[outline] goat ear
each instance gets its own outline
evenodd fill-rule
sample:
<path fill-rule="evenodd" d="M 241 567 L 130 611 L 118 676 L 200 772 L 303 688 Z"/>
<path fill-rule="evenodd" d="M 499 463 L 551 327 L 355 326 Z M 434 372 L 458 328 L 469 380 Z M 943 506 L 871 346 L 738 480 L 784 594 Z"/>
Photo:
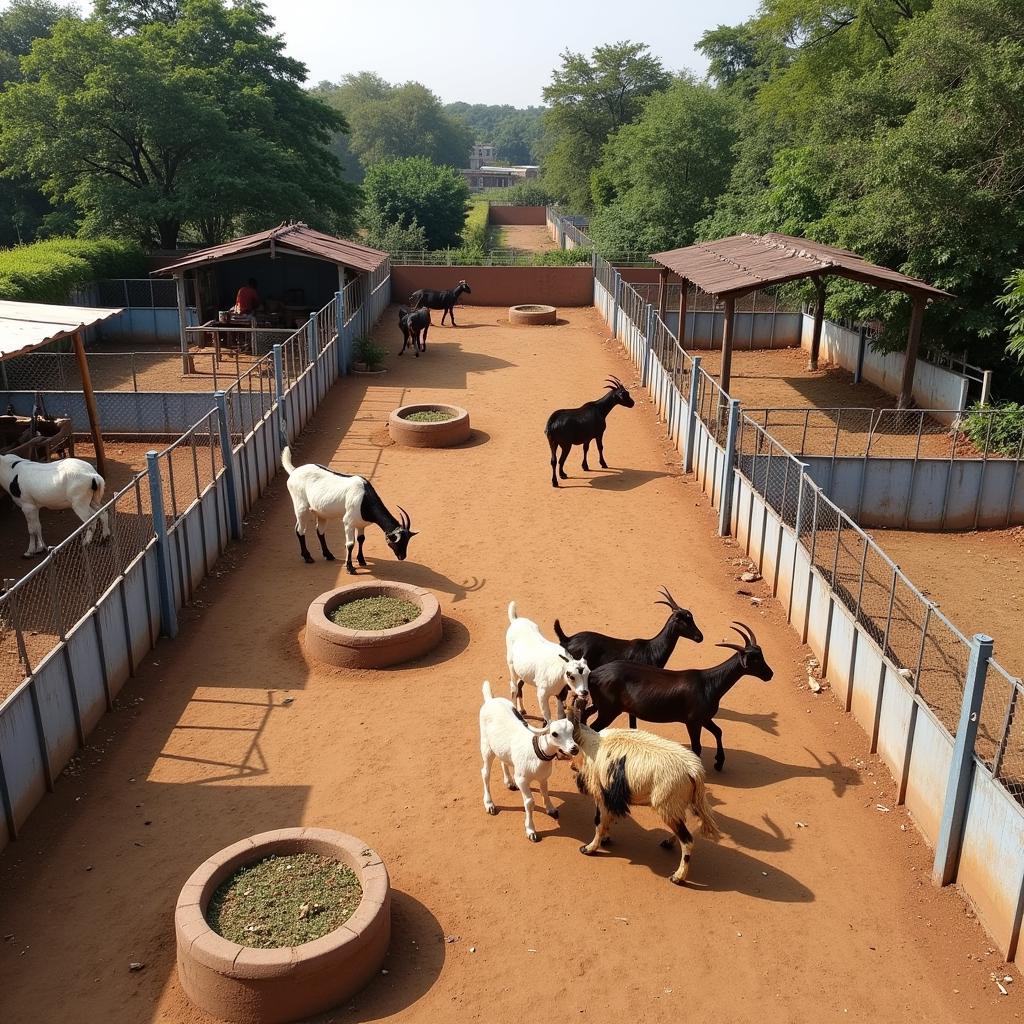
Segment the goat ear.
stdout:
<path fill-rule="evenodd" d="M 562 654 L 557 655 L 566 663 L 570 663 L 570 658 Z"/>

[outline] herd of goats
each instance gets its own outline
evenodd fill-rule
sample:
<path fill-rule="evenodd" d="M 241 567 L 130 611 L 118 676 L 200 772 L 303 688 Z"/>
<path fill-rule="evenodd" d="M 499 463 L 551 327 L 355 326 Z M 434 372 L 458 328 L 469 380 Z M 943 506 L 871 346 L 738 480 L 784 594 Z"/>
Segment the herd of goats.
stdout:
<path fill-rule="evenodd" d="M 704 638 L 692 615 L 662 587 L 660 602 L 670 613 L 661 631 L 651 639 L 622 639 L 587 630 L 567 636 L 557 618 L 553 624 L 557 642 L 545 637 L 536 623 L 518 615 L 515 602 L 509 604 L 506 649 L 511 699 L 494 696 L 485 681 L 479 719 L 484 805 L 489 815 L 497 812 L 490 793 L 490 772 L 495 758 L 500 761 L 505 785 L 523 795 L 526 837 L 535 843 L 533 784 L 538 787 L 546 814 L 558 818 L 547 791 L 554 760 L 571 759 L 578 789 L 596 802 L 595 835 L 580 851 L 589 856 L 608 843 L 609 824 L 635 806 L 652 806 L 673 834 L 661 844 L 670 849 L 678 839 L 682 858 L 670 881 L 685 883 L 694 839 L 685 822 L 688 808 L 699 818 L 702 835 L 714 839 L 719 833 L 707 801 L 700 737 L 705 728 L 716 740 L 715 770 L 722 771 L 725 760 L 721 729 L 714 720 L 723 697 L 744 675 L 768 681 L 774 676 L 749 625 L 733 623 L 742 643 L 718 643 L 734 653 L 715 667 L 674 671 L 665 667 L 680 637 L 700 644 Z M 345 532 L 347 573 L 366 566 L 363 550 L 367 526 L 379 526 L 396 558 L 404 561 L 412 536 L 410 516 L 398 505 L 399 517 L 393 516 L 368 479 L 311 464 L 295 466 L 288 446 L 280 454 L 295 515 L 295 531 L 304 562 L 314 562 L 305 537 L 313 526 L 324 560 L 336 560 L 325 539 L 328 522 L 341 520 Z M 42 464 L 0 455 L 0 484 L 26 516 L 30 539 L 26 558 L 45 552 L 38 510 L 72 508 L 85 522 L 101 509 L 105 481 L 88 462 L 72 458 Z M 608 415 L 615 406 L 634 407 L 634 401 L 623 382 L 611 376 L 603 396 L 580 407 L 553 411 L 544 429 L 551 449 L 551 483 L 556 488 L 572 446 L 582 446 L 585 472 L 591 443 L 596 443 L 601 467 L 606 468 L 603 440 Z M 469 286 L 462 280 L 449 291 L 418 290 L 399 314 L 403 338 L 418 353 L 425 351 L 430 309 L 442 309 L 455 327 L 453 307 Z M 682 724 L 688 733 L 689 746 L 635 728 L 638 721 Z M 535 689 L 544 725 L 536 728 L 527 723 L 522 691 L 527 684 Z M 608 728 L 622 714 L 628 714 L 630 729 Z M 104 539 L 110 535 L 105 513 L 98 517 Z M 84 539 L 88 544 L 97 525 L 93 520 Z"/>

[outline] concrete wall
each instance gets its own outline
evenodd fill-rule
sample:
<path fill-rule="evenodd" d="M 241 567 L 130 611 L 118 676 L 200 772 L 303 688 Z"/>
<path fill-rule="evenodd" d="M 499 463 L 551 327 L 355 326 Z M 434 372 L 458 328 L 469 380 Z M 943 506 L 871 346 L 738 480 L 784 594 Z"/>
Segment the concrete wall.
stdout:
<path fill-rule="evenodd" d="M 493 204 L 489 206 L 488 223 L 496 225 L 546 225 L 546 208 L 542 206 L 497 206 Z"/>
<path fill-rule="evenodd" d="M 593 301 L 593 280 L 591 266 L 586 265 L 577 267 L 492 267 L 472 266 L 454 267 L 392 266 L 392 294 L 394 302 L 404 302 L 413 291 L 422 288 L 444 290 L 452 287 L 461 279 L 465 279 L 472 289 L 472 293 L 461 296 L 461 304 L 498 307 L 526 303 L 546 304 L 564 308 L 591 306 Z"/>
<path fill-rule="evenodd" d="M 967 378 L 948 369 L 931 364 L 922 359 L 917 359 L 912 395 L 918 407 L 933 410 L 960 410 L 966 406 L 969 382 Z M 865 350 L 863 379 L 894 396 L 899 393 L 905 359 L 903 352 L 884 354 L 873 350 L 869 343 Z M 828 362 L 852 372 L 856 370 L 859 341 L 859 334 L 826 320 L 823 325 L 820 352 Z M 809 352 L 813 331 L 813 317 L 804 313 L 801 344 Z M 954 415 L 935 417 L 945 422 L 953 422 Z"/>
<path fill-rule="evenodd" d="M 162 342 L 176 346 L 180 345 L 180 319 L 176 308 L 144 307 L 131 307 L 123 310 L 121 314 L 103 322 L 97 330 L 99 335 L 106 340 L 117 340 L 129 344 L 155 343 Z M 188 307 L 186 313 L 188 326 L 196 326 L 198 322 L 195 307 Z"/>

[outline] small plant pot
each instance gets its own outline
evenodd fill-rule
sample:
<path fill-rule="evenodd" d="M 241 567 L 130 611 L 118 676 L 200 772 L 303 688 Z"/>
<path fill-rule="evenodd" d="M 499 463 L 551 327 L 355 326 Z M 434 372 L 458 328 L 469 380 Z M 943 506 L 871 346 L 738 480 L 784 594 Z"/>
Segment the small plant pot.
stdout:
<path fill-rule="evenodd" d="M 537 304 L 525 304 L 509 307 L 509 320 L 511 324 L 524 326 L 545 325 L 554 325 L 557 321 L 557 309 L 553 306 Z"/>
<path fill-rule="evenodd" d="M 289 828 L 259 834 L 220 851 L 197 868 L 181 890 L 175 910 L 178 979 L 189 999 L 206 1013 L 226 1021 L 250 1024 L 284 1024 L 312 1016 L 340 1004 L 366 985 L 379 971 L 390 941 L 390 885 L 387 871 L 379 856 L 357 837 L 325 828 Z M 241 946 L 215 933 L 206 920 L 207 906 L 218 887 L 238 869 L 272 855 L 288 855 L 298 853 L 313 853 L 338 860 L 356 873 L 362 888 L 362 898 L 354 914 L 342 925 L 318 939 L 297 946 L 266 949 Z"/>
<path fill-rule="evenodd" d="M 369 581 L 355 583 L 320 594 L 308 608 L 304 645 L 307 652 L 314 659 L 336 667 L 369 669 L 386 667 L 421 657 L 438 645 L 442 637 L 442 620 L 439 603 L 430 591 L 408 584 L 391 581 Z M 421 614 L 415 620 L 397 627 L 379 630 L 360 630 L 337 625 L 330 617 L 331 613 L 342 604 L 358 599 L 378 596 L 399 598 L 420 606 Z"/>
<path fill-rule="evenodd" d="M 426 403 L 409 405 L 398 408 L 390 414 L 388 426 L 390 435 L 396 443 L 407 447 L 426 448 L 441 448 L 462 444 L 470 438 L 471 431 L 468 411 L 458 406 Z M 452 414 L 452 419 L 437 422 L 419 422 L 408 419 L 410 413 L 440 411 Z"/>

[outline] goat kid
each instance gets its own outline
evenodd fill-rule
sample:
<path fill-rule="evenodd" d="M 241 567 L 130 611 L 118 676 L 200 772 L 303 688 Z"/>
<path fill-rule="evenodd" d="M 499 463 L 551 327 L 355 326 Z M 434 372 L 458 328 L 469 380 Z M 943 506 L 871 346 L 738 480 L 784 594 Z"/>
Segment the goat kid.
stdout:
<path fill-rule="evenodd" d="M 550 702 L 553 696 L 556 701 L 559 719 L 565 716 L 565 699 L 570 691 L 585 702 L 588 697 L 588 681 L 590 670 L 585 660 L 570 658 L 561 646 L 543 637 L 537 624 L 531 620 L 519 617 L 514 600 L 508 606 L 509 626 L 506 633 L 506 658 L 510 681 L 510 692 L 520 712 L 526 714 L 522 695 L 525 682 L 536 688 L 539 705 L 546 724 L 552 721 Z"/>
<path fill-rule="evenodd" d="M 611 724 L 622 712 L 628 712 L 630 725 L 635 727 L 637 719 L 649 722 L 683 724 L 687 730 L 693 752 L 699 756 L 702 751 L 700 737 L 702 729 L 707 729 L 716 739 L 715 770 L 722 771 L 725 759 L 721 728 L 713 721 L 724 695 L 744 676 L 750 675 L 767 682 L 773 678 L 773 671 L 766 662 L 752 630 L 741 623 L 735 623 L 733 628 L 744 640 L 744 646 L 731 643 L 715 644 L 736 652 L 732 657 L 712 668 L 677 671 L 620 661 L 605 664 L 591 674 L 589 682 L 593 705 L 582 714 L 585 720 L 596 709 L 597 715 L 593 728 L 599 731 Z"/>
<path fill-rule="evenodd" d="M 585 659 L 592 671 L 602 665 L 619 660 L 664 667 L 671 656 L 679 638 L 684 637 L 700 644 L 704 638 L 690 611 L 680 606 L 663 586 L 660 590 L 664 598 L 654 603 L 667 605 L 671 612 L 660 632 L 653 638 L 622 639 L 591 631 L 582 631 L 569 636 L 565 634 L 557 618 L 554 622 L 554 630 L 561 644 L 572 657 Z"/>
<path fill-rule="evenodd" d="M 80 459 L 66 458 L 50 463 L 37 463 L 12 455 L 1 455 L 0 460 L 0 484 L 24 515 L 29 533 L 29 545 L 23 557 L 28 558 L 46 552 L 48 548 L 43 538 L 39 513 L 41 509 L 58 510 L 72 509 L 82 522 L 88 522 L 102 506 L 105 482 L 92 465 Z M 104 511 L 99 517 L 101 525 L 101 540 L 107 540 L 110 535 L 108 516 Z M 87 544 L 92 541 L 96 527 L 93 522 L 87 529 L 83 540 Z"/>
<path fill-rule="evenodd" d="M 412 293 L 408 302 L 414 311 L 424 307 L 430 309 L 443 310 L 441 324 L 444 325 L 445 318 L 450 317 L 452 327 L 457 326 L 454 320 L 454 307 L 463 293 L 471 294 L 471 289 L 465 280 L 460 280 L 454 288 L 442 291 L 430 289 L 420 289 Z"/>
<path fill-rule="evenodd" d="M 559 487 L 555 468 L 562 480 L 568 478 L 564 470 L 565 462 L 573 445 L 583 445 L 582 469 L 589 473 L 588 458 L 590 442 L 596 442 L 601 468 L 608 468 L 604 455 L 603 440 L 608 413 L 617 405 L 629 408 L 634 407 L 635 402 L 625 385 L 615 377 L 609 377 L 606 382 L 607 393 L 599 399 L 589 402 L 578 408 L 557 410 L 549 416 L 545 429 L 551 453 L 552 486 Z M 555 454 L 560 446 L 561 450 L 560 458 Z"/>
<path fill-rule="evenodd" d="M 660 842 L 663 848 L 670 849 L 677 838 L 681 848 L 680 864 L 669 880 L 683 886 L 688 876 L 694 837 L 686 825 L 686 812 L 689 808 L 700 819 L 702 836 L 716 841 L 720 834 L 708 802 L 704 771 L 700 758 L 681 744 L 644 731 L 615 729 L 598 732 L 579 722 L 579 707 L 575 706 L 569 714 L 580 753 L 574 760 L 577 786 L 581 793 L 591 796 L 595 802 L 595 836 L 579 849 L 585 855 L 593 855 L 607 841 L 611 824 L 616 818 L 628 816 L 632 807 L 650 805 L 673 834 Z"/>
<path fill-rule="evenodd" d="M 404 306 L 399 308 L 399 324 L 403 337 L 403 346 L 397 355 L 402 356 L 407 348 L 411 346 L 417 359 L 421 351 L 425 353 L 426 349 L 427 332 L 431 325 L 430 312 L 428 308 L 423 308 L 411 311 Z"/>
<path fill-rule="evenodd" d="M 520 790 L 524 803 L 526 836 L 532 842 L 540 842 L 533 821 L 534 802 L 531 787 L 535 781 L 539 788 L 545 812 L 553 819 L 559 818 L 558 810 L 552 805 L 548 790 L 548 783 L 554 759 L 560 754 L 569 757 L 576 755 L 579 749 L 573 737 L 574 727 L 569 720 L 562 718 L 541 729 L 531 728 L 509 699 L 492 697 L 489 681 L 484 681 L 482 689 L 484 700 L 479 713 L 484 805 L 488 814 L 497 815 L 497 810 L 490 795 L 490 772 L 495 757 L 500 761 L 505 784 L 510 791 Z"/>
<path fill-rule="evenodd" d="M 296 520 L 295 530 L 303 560 L 310 564 L 314 562 L 306 543 L 306 531 L 310 525 L 314 525 L 325 561 L 334 561 L 335 557 L 327 546 L 325 534 L 327 521 L 342 519 L 345 532 L 347 554 L 345 566 L 349 574 L 356 574 L 352 558 L 354 545 L 358 542 L 358 565 L 366 567 L 363 551 L 366 525 L 375 524 L 382 530 L 389 546 L 399 560 L 405 560 L 409 541 L 418 533 L 410 530 L 411 522 L 407 513 L 399 506 L 400 519 L 396 519 L 388 510 L 369 481 L 360 476 L 341 473 L 318 465 L 308 464 L 297 467 L 292 462 L 290 447 L 282 449 L 281 462 L 288 476 L 287 485 L 293 504 Z"/>

